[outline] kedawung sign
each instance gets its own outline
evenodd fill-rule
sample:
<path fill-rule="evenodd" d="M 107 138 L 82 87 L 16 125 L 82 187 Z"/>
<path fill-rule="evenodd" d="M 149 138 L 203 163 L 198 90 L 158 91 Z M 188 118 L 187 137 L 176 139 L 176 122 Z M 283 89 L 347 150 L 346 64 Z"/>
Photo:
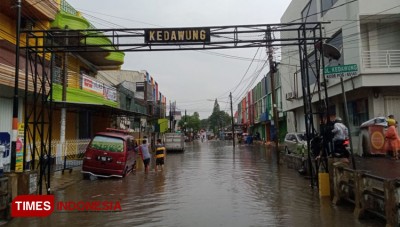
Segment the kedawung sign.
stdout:
<path fill-rule="evenodd" d="M 168 28 L 164 29 L 145 29 L 145 43 L 181 43 L 206 42 L 210 42 L 210 28 Z"/>
<path fill-rule="evenodd" d="M 347 77 L 356 76 L 358 72 L 358 68 L 357 64 L 348 64 L 350 65 L 346 65 L 330 66 L 324 67 L 324 71 L 326 79 L 327 78 L 334 78 Z"/>

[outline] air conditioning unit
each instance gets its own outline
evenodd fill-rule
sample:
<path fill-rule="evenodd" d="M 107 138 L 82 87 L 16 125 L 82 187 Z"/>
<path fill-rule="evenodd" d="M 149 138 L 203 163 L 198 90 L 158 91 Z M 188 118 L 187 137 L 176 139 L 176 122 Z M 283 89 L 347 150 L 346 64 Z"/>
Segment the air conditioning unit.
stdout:
<path fill-rule="evenodd" d="M 290 100 L 296 98 L 296 93 L 292 91 L 293 92 L 290 92 L 286 93 L 286 100 Z"/>

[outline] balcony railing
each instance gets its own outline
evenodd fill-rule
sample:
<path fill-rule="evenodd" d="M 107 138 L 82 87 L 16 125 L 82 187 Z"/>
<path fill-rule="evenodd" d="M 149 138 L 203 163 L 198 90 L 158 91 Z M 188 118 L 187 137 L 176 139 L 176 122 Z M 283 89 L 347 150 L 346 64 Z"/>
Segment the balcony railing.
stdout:
<path fill-rule="evenodd" d="M 400 50 L 379 50 L 377 51 L 364 51 L 362 56 L 362 60 L 364 68 L 400 68 Z"/>
<path fill-rule="evenodd" d="M 80 12 L 78 11 L 65 0 L 61 0 L 61 9 L 62 11 L 71 15 L 78 16 L 76 17 L 80 16 Z M 89 26 L 88 29 L 97 29 L 93 24 L 89 22 Z"/>
<path fill-rule="evenodd" d="M 79 15 L 78 11 L 73 7 L 65 0 L 61 0 L 61 10 L 69 14 L 77 16 Z"/>

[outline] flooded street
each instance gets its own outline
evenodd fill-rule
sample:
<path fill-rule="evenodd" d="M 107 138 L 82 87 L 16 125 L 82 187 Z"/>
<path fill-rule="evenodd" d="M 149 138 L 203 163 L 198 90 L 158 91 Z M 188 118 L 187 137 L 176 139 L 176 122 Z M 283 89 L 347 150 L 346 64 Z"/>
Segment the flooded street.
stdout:
<path fill-rule="evenodd" d="M 44 218 L 24 218 L 15 219 L 6 226 L 152 226 L 169 226 L 173 227 L 200 226 L 337 226 L 384 226 L 384 222 L 380 220 L 356 220 L 353 215 L 353 206 L 344 206 L 336 207 L 332 205 L 329 199 L 319 199 L 317 188 L 313 190 L 309 187 L 309 180 L 302 178 L 294 169 L 289 169 L 284 165 L 277 165 L 275 157 L 271 152 L 260 146 L 237 146 L 234 152 L 230 142 L 218 141 L 209 141 L 202 143 L 196 141 L 187 145 L 186 151 L 182 153 L 168 153 L 164 172 L 154 172 L 154 168 L 147 175 L 141 170 L 122 179 L 81 180 L 76 184 L 56 193 L 56 201 L 119 201 L 122 210 L 113 212 L 106 211 L 100 212 L 62 211 L 56 210 L 51 216 Z"/>

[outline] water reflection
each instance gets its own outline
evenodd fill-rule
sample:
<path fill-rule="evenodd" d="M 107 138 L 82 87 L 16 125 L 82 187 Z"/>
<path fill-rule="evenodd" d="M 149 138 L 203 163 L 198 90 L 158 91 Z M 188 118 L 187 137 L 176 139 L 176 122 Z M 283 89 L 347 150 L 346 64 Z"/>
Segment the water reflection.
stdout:
<path fill-rule="evenodd" d="M 85 180 L 56 194 L 57 200 L 80 200 L 89 201 L 98 200 L 121 201 L 122 212 L 57 212 L 47 218 L 37 219 L 15 219 L 7 226 L 171 226 L 274 226 L 382 226 L 384 222 L 377 220 L 358 221 L 354 218 L 351 206 L 333 207 L 329 199 L 319 199 L 317 189 L 312 190 L 309 186 L 309 180 L 303 178 L 291 169 L 287 169 L 285 165 L 277 165 L 274 153 L 255 145 L 250 146 L 242 145 L 238 146 L 233 150 L 231 142 L 217 141 L 207 141 L 203 143 L 198 142 L 190 143 L 184 153 L 168 153 L 166 160 L 165 170 L 146 174 L 141 171 L 129 175 L 123 179 L 111 179 L 91 181 Z"/>

